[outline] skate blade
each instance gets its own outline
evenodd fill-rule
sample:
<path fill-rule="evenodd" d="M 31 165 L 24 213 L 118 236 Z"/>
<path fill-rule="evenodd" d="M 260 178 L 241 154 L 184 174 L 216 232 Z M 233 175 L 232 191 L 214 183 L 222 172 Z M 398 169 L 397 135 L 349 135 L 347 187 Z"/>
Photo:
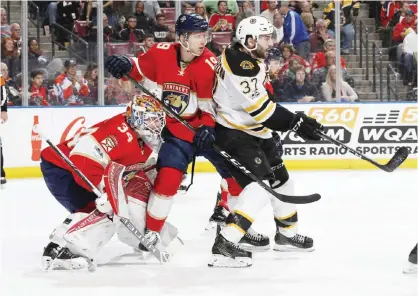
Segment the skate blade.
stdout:
<path fill-rule="evenodd" d="M 273 248 L 274 251 L 285 252 L 311 252 L 315 250 L 315 248 L 314 246 L 310 248 L 299 248 L 294 246 L 288 245 L 281 245 L 275 244 L 275 245 Z"/>
<path fill-rule="evenodd" d="M 247 251 L 252 252 L 265 252 L 270 251 L 270 244 L 265 246 L 254 246 L 249 244 L 243 243 L 238 243 L 239 247 Z"/>
<path fill-rule="evenodd" d="M 57 259 L 53 260 L 49 257 L 45 256 L 43 256 L 41 262 L 41 270 L 43 271 L 58 270 L 77 270 L 81 269 L 88 268 L 90 267 L 88 262 L 83 258 L 79 258 L 68 260 Z"/>
<path fill-rule="evenodd" d="M 408 266 L 404 268 L 403 273 L 406 274 L 416 274 L 418 271 L 417 264 L 415 264 L 408 262 Z"/>
<path fill-rule="evenodd" d="M 234 258 L 228 257 L 221 255 L 212 255 L 211 261 L 208 264 L 209 267 L 224 268 L 244 268 L 252 266 L 252 259 L 247 257 L 238 257 Z"/>

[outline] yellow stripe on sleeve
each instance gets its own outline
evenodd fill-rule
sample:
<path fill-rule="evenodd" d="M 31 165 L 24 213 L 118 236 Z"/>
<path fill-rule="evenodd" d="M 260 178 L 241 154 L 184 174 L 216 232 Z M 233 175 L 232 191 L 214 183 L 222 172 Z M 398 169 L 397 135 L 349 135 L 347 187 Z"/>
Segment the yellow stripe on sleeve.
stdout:
<path fill-rule="evenodd" d="M 268 99 L 268 95 L 267 94 L 259 98 L 253 105 L 252 105 L 248 107 L 244 108 L 245 111 L 249 113 L 254 111 L 260 108 Z"/>
<path fill-rule="evenodd" d="M 264 110 L 258 115 L 254 117 L 253 117 L 255 121 L 259 122 L 263 122 L 269 118 L 274 111 L 276 106 L 276 104 L 272 102 L 270 102 L 265 110 Z"/>

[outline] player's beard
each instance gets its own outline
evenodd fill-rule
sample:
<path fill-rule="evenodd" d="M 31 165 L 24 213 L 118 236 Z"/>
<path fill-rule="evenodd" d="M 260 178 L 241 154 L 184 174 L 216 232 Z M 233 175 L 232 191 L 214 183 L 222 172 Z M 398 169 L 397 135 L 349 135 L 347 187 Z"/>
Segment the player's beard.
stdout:
<path fill-rule="evenodd" d="M 265 59 L 267 56 L 267 50 L 263 48 L 260 47 L 260 45 L 258 45 L 257 49 L 253 51 L 253 54 L 255 58 L 261 59 Z"/>

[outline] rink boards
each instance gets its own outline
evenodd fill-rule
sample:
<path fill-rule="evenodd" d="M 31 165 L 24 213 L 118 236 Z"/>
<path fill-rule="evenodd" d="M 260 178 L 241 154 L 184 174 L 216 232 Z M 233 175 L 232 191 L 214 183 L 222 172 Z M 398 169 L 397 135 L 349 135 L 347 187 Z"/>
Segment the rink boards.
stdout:
<path fill-rule="evenodd" d="M 394 153 L 398 147 L 407 146 L 411 152 L 409 159 L 402 166 L 406 168 L 417 168 L 417 140 L 418 106 L 412 103 L 395 103 L 327 104 L 317 103 L 315 104 L 285 104 L 286 107 L 295 112 L 301 111 L 317 119 L 325 126 L 328 135 L 354 148 L 370 157 L 383 163 L 387 161 Z M 32 132 L 35 122 L 39 122 L 40 129 L 55 143 L 69 139 L 94 124 L 116 114 L 124 112 L 125 107 L 75 107 L 9 108 L 9 121 L 4 125 L 0 125 L 0 131 L 4 152 L 6 173 L 8 178 L 31 177 L 41 176 L 39 168 L 39 147 L 43 148 L 47 146 L 46 142 Z M 291 170 L 346 169 L 369 169 L 374 168 L 366 162 L 359 159 L 344 150 L 326 142 L 306 142 L 294 134 L 287 132 L 281 134 L 284 144 L 285 164 Z M 215 169 L 204 159 L 199 158 L 196 165 L 196 171 L 203 172 L 211 172 Z"/>

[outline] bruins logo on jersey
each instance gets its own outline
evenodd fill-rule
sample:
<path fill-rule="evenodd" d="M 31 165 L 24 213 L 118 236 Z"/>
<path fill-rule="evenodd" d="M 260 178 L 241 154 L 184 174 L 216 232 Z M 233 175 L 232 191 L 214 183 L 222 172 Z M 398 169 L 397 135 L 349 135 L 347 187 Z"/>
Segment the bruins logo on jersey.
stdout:
<path fill-rule="evenodd" d="M 245 70 L 251 70 L 255 68 L 253 67 L 255 67 L 253 63 L 247 60 L 245 60 L 240 63 L 240 67 Z"/>
<path fill-rule="evenodd" d="M 165 83 L 163 86 L 163 90 L 162 94 L 163 102 L 179 115 L 183 113 L 189 104 L 190 88 L 186 86 L 174 83 Z"/>

